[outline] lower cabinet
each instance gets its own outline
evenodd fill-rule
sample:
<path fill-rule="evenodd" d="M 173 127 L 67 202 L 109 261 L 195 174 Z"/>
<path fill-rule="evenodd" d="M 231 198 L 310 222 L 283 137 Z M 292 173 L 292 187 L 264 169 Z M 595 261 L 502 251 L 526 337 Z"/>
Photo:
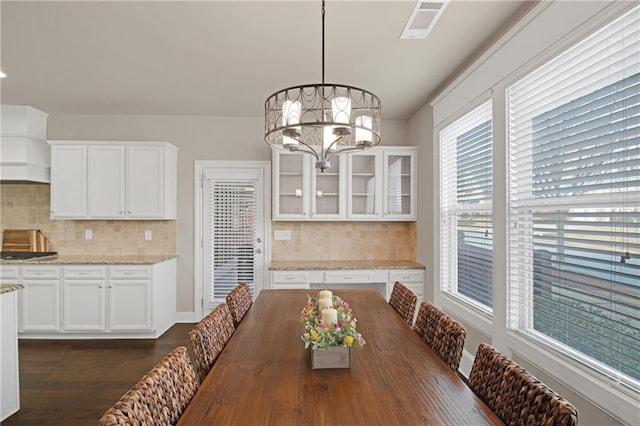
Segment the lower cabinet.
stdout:
<path fill-rule="evenodd" d="M 21 280 L 25 287 L 20 292 L 20 338 L 77 338 L 158 337 L 176 322 L 176 259 L 171 260 L 151 265 L 39 265 L 21 266 Z"/>
<path fill-rule="evenodd" d="M 355 269 L 353 270 L 315 270 L 293 271 L 270 271 L 271 289 L 314 289 L 325 288 L 329 289 L 342 288 L 371 288 L 375 289 L 388 300 L 395 282 L 399 280 L 418 295 L 418 306 L 424 297 L 425 273 L 424 269 Z"/>

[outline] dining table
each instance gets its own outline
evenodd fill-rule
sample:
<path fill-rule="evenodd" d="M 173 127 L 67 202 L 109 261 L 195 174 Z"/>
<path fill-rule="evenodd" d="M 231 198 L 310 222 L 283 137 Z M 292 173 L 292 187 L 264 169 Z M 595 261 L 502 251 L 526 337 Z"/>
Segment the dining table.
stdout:
<path fill-rule="evenodd" d="M 456 372 L 452 370 L 429 348 L 375 289 L 333 289 L 333 293 L 349 304 L 357 321 L 357 329 L 367 342 L 362 349 L 350 348 L 350 368 L 311 369 L 311 348 L 304 348 L 302 313 L 309 296 L 316 297 L 316 290 L 282 290 L 262 289 L 180 418 L 178 425 L 472 425 L 503 424 Z"/>

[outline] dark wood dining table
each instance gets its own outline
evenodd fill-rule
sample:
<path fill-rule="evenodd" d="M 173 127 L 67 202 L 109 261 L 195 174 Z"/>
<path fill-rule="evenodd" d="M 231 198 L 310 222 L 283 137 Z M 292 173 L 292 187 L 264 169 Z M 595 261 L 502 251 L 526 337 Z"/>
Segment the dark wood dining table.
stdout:
<path fill-rule="evenodd" d="M 467 386 L 464 381 L 431 351 L 376 290 L 359 290 L 337 289 L 332 291 L 350 305 L 357 320 L 358 328 L 367 342 L 363 349 L 351 348 L 350 369 L 311 369 L 310 349 L 305 349 L 301 337 L 303 329 L 301 313 L 309 295 L 316 296 L 316 290 L 262 290 L 202 383 L 180 419 L 179 425 L 467 425 L 503 424 Z"/>

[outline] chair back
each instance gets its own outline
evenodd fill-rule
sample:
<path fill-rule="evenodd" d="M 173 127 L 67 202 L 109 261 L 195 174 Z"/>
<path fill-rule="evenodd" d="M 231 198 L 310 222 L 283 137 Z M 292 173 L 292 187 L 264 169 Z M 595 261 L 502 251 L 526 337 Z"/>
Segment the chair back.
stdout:
<path fill-rule="evenodd" d="M 193 350 L 196 375 L 200 384 L 210 370 L 218 356 L 235 331 L 233 320 L 228 306 L 225 302 L 218 305 L 215 309 L 199 322 L 189 333 L 189 337 Z"/>
<path fill-rule="evenodd" d="M 414 327 L 414 330 L 427 345 L 454 371 L 458 371 L 466 336 L 466 329 L 460 324 L 435 307 L 427 301 L 421 303 Z"/>
<path fill-rule="evenodd" d="M 389 301 L 389 303 L 393 308 L 410 327 L 412 326 L 417 300 L 417 295 L 403 284 L 396 281 L 393 288 Z"/>
<path fill-rule="evenodd" d="M 249 286 L 245 283 L 240 283 L 226 296 L 226 301 L 231 313 L 235 327 L 238 326 L 246 313 L 251 306 L 253 302 L 250 292 Z"/>
<path fill-rule="evenodd" d="M 198 386 L 193 368 L 185 347 L 181 346 L 171 352 L 132 388 L 111 408 L 106 411 L 99 421 L 99 426 L 126 425 L 174 425 L 178 420 L 195 393 Z"/>
<path fill-rule="evenodd" d="M 494 348 L 483 343 L 478 348 L 469 378 L 469 386 L 492 410 L 505 424 L 527 424 L 572 426 L 578 424 L 578 412 L 574 406 L 513 361 L 507 358 Z"/>

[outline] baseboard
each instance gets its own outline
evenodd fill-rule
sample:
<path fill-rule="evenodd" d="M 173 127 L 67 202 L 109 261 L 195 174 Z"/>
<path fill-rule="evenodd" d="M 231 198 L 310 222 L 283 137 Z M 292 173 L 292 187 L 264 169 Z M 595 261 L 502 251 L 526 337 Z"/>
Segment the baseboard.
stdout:
<path fill-rule="evenodd" d="M 195 312 L 177 312 L 176 315 L 176 323 L 194 323 L 200 321 L 195 319 Z"/>
<path fill-rule="evenodd" d="M 464 349 L 463 352 L 459 368 L 459 372 L 466 378 L 468 378 L 472 367 L 475 356 L 471 353 Z"/>

